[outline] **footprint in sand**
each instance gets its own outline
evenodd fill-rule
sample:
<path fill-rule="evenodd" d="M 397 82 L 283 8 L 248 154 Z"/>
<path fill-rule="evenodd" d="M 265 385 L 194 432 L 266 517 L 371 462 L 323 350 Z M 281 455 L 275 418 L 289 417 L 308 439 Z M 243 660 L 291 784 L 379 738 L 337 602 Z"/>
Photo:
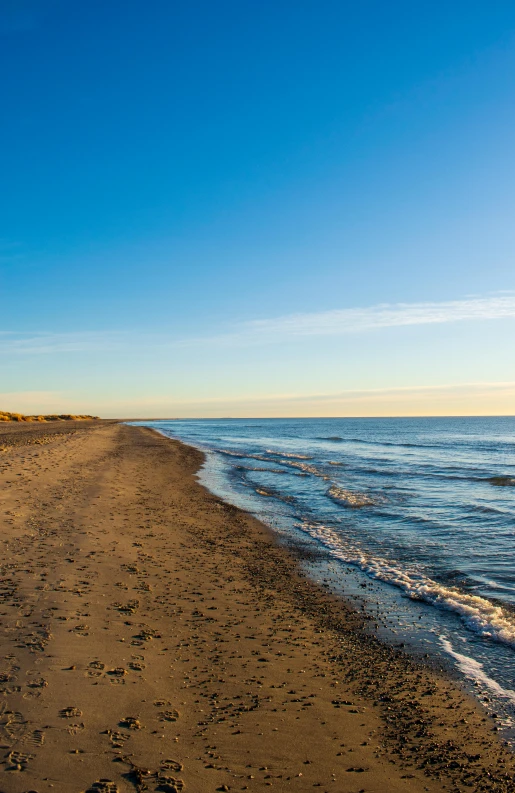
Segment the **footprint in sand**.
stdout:
<path fill-rule="evenodd" d="M 11 751 L 8 755 L 7 760 L 11 764 L 8 768 L 8 770 L 12 770 L 23 771 L 26 769 L 28 762 L 35 756 L 17 751 Z"/>
<path fill-rule="evenodd" d="M 67 732 L 71 735 L 75 735 L 79 733 L 81 731 L 85 729 L 85 726 L 83 722 L 76 724 L 71 724 L 67 726 Z"/>
<path fill-rule="evenodd" d="M 44 731 L 36 729 L 31 732 L 24 735 L 22 739 L 24 743 L 27 743 L 33 746 L 42 746 L 44 742 L 45 738 Z"/>
<path fill-rule="evenodd" d="M 90 677 L 97 677 L 101 676 L 103 671 L 106 665 L 98 661 L 93 661 L 88 664 L 88 668 L 85 674 Z"/>
<path fill-rule="evenodd" d="M 119 793 L 119 789 L 117 785 L 112 781 L 107 779 L 100 779 L 92 784 L 84 793 Z"/>
<path fill-rule="evenodd" d="M 180 762 L 170 759 L 168 759 L 161 762 L 161 770 L 164 771 L 170 770 L 175 772 L 179 772 L 183 770 L 183 766 Z"/>
<path fill-rule="evenodd" d="M 106 673 L 111 677 L 111 682 L 125 682 L 123 679 L 126 674 L 127 676 L 127 670 L 122 667 L 118 667 L 110 670 Z"/>
<path fill-rule="evenodd" d="M 60 710 L 58 715 L 62 718 L 71 718 L 78 717 L 82 716 L 82 711 L 75 707 L 67 707 Z"/>
<path fill-rule="evenodd" d="M 42 689 L 47 687 L 48 683 L 44 678 L 38 677 L 38 678 L 28 683 L 27 684 L 28 687 L 32 689 Z"/>
<path fill-rule="evenodd" d="M 117 731 L 107 730 L 106 733 L 108 736 L 113 748 L 123 748 L 123 742 L 130 740 L 130 735 L 125 734 Z"/>
<path fill-rule="evenodd" d="M 135 717 L 126 717 L 120 721 L 119 724 L 122 727 L 133 730 L 137 730 L 142 729 L 143 726 L 139 720 Z"/>
<path fill-rule="evenodd" d="M 184 787 L 184 783 L 182 779 L 177 779 L 170 777 L 166 777 L 158 776 L 159 787 L 156 789 L 164 793 L 180 793 Z"/>
<path fill-rule="evenodd" d="M 127 776 L 139 790 L 149 790 L 148 784 L 152 779 L 152 784 L 158 786 L 154 788 L 161 793 L 180 793 L 184 788 L 184 784 L 183 780 L 168 776 L 163 773 L 163 769 L 157 772 L 146 768 L 140 767 L 135 764 L 128 758 L 124 758 L 124 762 L 127 762 L 131 766 L 131 770 Z"/>
<path fill-rule="evenodd" d="M 179 717 L 179 712 L 174 709 L 172 710 L 163 711 L 158 714 L 158 720 L 161 722 L 173 722 L 177 721 Z"/>
<path fill-rule="evenodd" d="M 5 711 L 1 718 L 0 726 L 1 732 L 5 734 L 7 740 L 13 741 L 23 738 L 26 731 L 26 721 L 22 714 L 18 712 L 9 711 Z"/>
<path fill-rule="evenodd" d="M 168 777 L 160 775 L 158 775 L 157 780 L 159 784 L 157 789 L 163 793 L 180 793 L 184 788 L 184 783 L 182 779 L 177 779 L 172 777 Z"/>

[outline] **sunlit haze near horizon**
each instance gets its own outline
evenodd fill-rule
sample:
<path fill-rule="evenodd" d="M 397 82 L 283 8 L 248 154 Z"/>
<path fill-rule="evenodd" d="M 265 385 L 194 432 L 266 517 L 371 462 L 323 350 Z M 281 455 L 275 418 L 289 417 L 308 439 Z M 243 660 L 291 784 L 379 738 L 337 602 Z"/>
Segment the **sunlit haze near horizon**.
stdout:
<path fill-rule="evenodd" d="M 515 413 L 515 9 L 513 2 L 281 2 L 143 2 L 112 0 L 3 0 L 0 4 L 0 58 L 2 78 L 0 237 L 0 411 L 89 413 L 115 417 L 508 415 Z"/>

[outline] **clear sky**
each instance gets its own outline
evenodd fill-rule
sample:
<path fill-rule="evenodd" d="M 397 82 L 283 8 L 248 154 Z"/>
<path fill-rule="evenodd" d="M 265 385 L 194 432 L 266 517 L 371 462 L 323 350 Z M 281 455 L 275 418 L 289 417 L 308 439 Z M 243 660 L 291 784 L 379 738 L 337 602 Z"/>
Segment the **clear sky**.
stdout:
<path fill-rule="evenodd" d="M 216 0 L 0 0 L 0 298 L 0 410 L 93 412 L 108 416 L 515 414 L 515 5 L 512 0 L 405 0 Z"/>

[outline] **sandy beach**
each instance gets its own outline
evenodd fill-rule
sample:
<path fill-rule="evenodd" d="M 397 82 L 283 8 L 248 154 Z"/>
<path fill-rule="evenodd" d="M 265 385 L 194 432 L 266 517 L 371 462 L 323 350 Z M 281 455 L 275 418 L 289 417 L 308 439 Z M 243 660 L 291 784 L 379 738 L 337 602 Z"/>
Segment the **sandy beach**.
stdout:
<path fill-rule="evenodd" d="M 497 736 L 495 723 L 447 676 L 421 666 L 397 649 L 386 647 L 368 634 L 359 612 L 310 583 L 298 568 L 298 558 L 309 552 L 301 546 L 279 547 L 270 531 L 254 518 L 211 495 L 194 478 L 203 460 L 200 452 L 145 428 L 108 422 L 67 422 L 0 426 L 0 518 L 2 550 L 0 677 L 1 793 L 107 793 L 141 791 L 289 790 L 358 793 L 515 790 L 515 762 Z"/>

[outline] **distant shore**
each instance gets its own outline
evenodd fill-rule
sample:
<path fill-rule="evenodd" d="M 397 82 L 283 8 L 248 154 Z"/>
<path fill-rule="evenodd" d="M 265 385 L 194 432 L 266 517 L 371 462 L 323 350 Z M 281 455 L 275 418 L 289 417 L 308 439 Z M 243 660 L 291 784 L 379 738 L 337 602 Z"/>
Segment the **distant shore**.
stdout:
<path fill-rule="evenodd" d="M 92 420 L 0 425 L 0 515 L 3 567 L 0 686 L 2 693 L 0 790 L 4 793 L 40 793 L 157 791 L 278 790 L 384 793 L 431 791 L 513 791 L 515 784 L 515 760 L 496 735 L 494 722 L 451 681 L 369 636 L 361 614 L 305 579 L 296 560 L 314 551 L 301 545 L 280 548 L 269 530 L 252 517 L 210 494 L 194 478 L 203 458 L 200 452 L 142 427 Z"/>

